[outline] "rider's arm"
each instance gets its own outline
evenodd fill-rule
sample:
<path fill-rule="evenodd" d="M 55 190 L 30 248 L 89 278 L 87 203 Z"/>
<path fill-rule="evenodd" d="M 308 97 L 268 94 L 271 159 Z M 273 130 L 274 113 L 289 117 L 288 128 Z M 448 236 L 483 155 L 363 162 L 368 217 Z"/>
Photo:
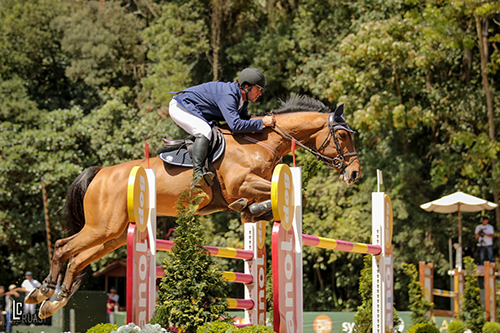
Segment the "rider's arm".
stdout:
<path fill-rule="evenodd" d="M 218 104 L 225 121 L 234 133 L 245 133 L 258 132 L 262 131 L 263 127 L 263 119 L 252 119 L 248 120 L 242 119 L 238 110 L 238 101 L 236 96 L 231 95 L 227 95 L 218 100 Z M 242 110 L 242 114 L 245 114 L 246 110 Z"/>

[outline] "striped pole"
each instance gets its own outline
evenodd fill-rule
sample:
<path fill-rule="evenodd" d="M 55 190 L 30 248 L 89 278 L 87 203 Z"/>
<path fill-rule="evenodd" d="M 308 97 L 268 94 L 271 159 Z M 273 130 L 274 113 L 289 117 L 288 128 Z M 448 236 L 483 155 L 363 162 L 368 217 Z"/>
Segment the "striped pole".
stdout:
<path fill-rule="evenodd" d="M 254 279 L 252 275 L 243 273 L 224 271 L 226 272 L 221 272 L 223 277 L 227 282 L 236 283 L 249 284 L 253 283 Z M 162 278 L 164 275 L 164 271 L 162 267 L 160 266 L 156 266 L 156 278 Z"/>
<path fill-rule="evenodd" d="M 315 236 L 303 234 L 302 236 L 303 244 L 316 247 L 327 249 L 338 250 L 346 252 L 352 252 L 366 254 L 379 255 L 382 251 L 381 246 L 369 244 L 352 242 L 340 240 L 331 239 Z"/>
<path fill-rule="evenodd" d="M 433 295 L 438 296 L 453 298 L 458 297 L 459 295 L 457 292 L 445 290 L 438 289 L 434 289 L 433 291 Z"/>
<path fill-rule="evenodd" d="M 226 298 L 228 304 L 228 308 L 231 309 L 249 310 L 254 308 L 255 302 L 254 304 L 253 300 L 247 299 L 242 299 Z"/>
<path fill-rule="evenodd" d="M 42 185 L 43 203 L 45 216 L 45 220 L 47 237 L 48 252 L 49 258 L 49 265 L 52 260 L 52 250 L 51 241 L 50 228 L 48 212 L 47 196 L 46 191 L 44 180 L 43 176 L 41 179 L 42 181 Z"/>
<path fill-rule="evenodd" d="M 237 259 L 248 260 L 252 260 L 255 256 L 251 250 L 245 250 L 232 248 L 226 247 L 228 248 L 223 248 L 212 246 L 204 246 L 205 249 L 209 251 L 212 256 L 219 257 Z M 175 243 L 174 241 L 156 239 L 156 246 L 158 251 L 170 251 L 173 247 Z"/>

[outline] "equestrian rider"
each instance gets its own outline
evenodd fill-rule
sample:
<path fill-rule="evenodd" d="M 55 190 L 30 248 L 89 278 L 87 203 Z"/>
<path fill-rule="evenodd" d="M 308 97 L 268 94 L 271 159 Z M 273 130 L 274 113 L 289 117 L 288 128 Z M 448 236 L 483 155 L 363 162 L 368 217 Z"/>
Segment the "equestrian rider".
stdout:
<path fill-rule="evenodd" d="M 262 72 L 255 68 L 244 68 L 235 82 L 209 82 L 188 88 L 179 92 L 173 92 L 176 94 L 169 104 L 169 113 L 174 122 L 187 132 L 194 136 L 195 140 L 192 152 L 193 170 L 193 178 L 190 188 L 211 185 L 215 174 L 203 169 L 207 157 L 208 149 L 212 134 L 212 121 L 226 121 L 233 133 L 261 132 L 264 127 L 273 127 L 275 122 L 274 117 L 266 116 L 260 119 L 250 119 L 248 112 L 248 103 L 256 101 L 261 95 L 261 91 L 265 89 L 265 78 Z"/>

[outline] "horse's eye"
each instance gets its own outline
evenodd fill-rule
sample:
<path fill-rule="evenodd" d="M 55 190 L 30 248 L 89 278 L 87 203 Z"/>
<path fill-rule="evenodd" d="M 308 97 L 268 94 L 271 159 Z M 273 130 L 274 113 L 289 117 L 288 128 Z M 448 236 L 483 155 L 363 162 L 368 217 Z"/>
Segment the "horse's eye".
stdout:
<path fill-rule="evenodd" d="M 340 132 L 339 135 L 340 139 L 345 140 L 347 138 L 347 134 L 344 132 Z"/>

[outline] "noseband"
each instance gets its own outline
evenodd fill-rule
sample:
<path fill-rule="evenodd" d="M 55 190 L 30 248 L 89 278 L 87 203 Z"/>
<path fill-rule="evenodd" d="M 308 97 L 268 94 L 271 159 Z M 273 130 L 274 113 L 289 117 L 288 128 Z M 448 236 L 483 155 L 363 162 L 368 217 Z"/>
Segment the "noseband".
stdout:
<path fill-rule="evenodd" d="M 275 124 L 276 129 L 273 130 L 290 141 L 295 140 L 296 144 L 302 148 L 306 149 L 311 154 L 315 156 L 319 160 L 331 167 L 334 167 L 338 169 L 340 173 L 343 173 L 347 167 L 353 163 L 358 157 L 357 152 L 343 154 L 339 141 L 335 133 L 339 130 L 347 130 L 346 127 L 349 128 L 346 122 L 339 123 L 334 119 L 334 115 L 332 112 L 328 118 L 328 124 L 329 132 L 322 144 L 317 150 L 312 149 L 306 146 L 282 129 L 279 125 Z M 330 138 L 333 137 L 337 156 L 333 158 L 318 152 L 324 149 Z M 346 165 L 344 165 L 346 157 L 351 157 L 356 156 Z"/>

